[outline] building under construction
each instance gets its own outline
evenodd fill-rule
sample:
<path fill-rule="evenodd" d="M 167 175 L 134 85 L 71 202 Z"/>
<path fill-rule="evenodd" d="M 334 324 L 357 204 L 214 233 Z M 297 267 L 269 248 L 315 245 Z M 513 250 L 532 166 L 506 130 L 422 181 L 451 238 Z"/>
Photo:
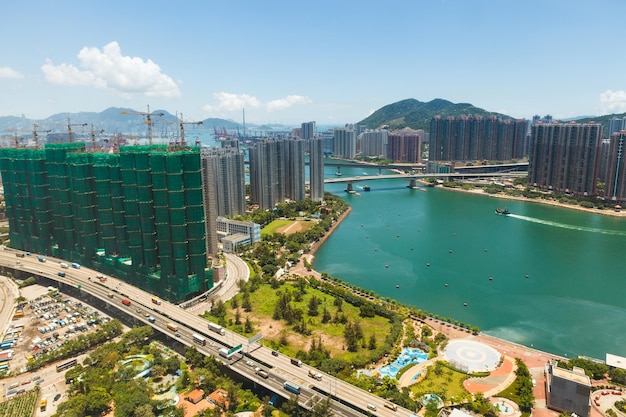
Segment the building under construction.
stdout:
<path fill-rule="evenodd" d="M 161 145 L 120 147 L 119 153 L 89 153 L 82 142 L 58 144 L 47 144 L 44 149 L 0 148 L 0 166 L 10 229 L 10 247 L 49 255 L 76 262 L 114 276 L 173 302 L 181 301 L 210 289 L 213 285 L 211 270 L 207 266 L 200 147 L 172 147 Z"/>

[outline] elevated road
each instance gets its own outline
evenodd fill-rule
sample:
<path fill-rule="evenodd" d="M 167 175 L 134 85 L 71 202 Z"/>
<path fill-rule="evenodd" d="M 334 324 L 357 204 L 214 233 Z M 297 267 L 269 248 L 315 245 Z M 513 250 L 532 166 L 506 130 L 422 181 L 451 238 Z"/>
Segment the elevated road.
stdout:
<path fill-rule="evenodd" d="M 414 415 L 411 411 L 398 406 L 396 411 L 384 407 L 385 401 L 379 397 L 327 374 L 322 373 L 322 380 L 309 377 L 309 371 L 320 374 L 320 371 L 306 365 L 298 366 L 291 363 L 291 359 L 281 354 L 275 354 L 269 349 L 256 343 L 248 344 L 248 339 L 236 333 L 226 330 L 224 335 L 209 330 L 208 321 L 164 300 L 155 305 L 152 295 L 113 277 L 108 276 L 104 283 L 95 278 L 100 272 L 83 267 L 63 269 L 60 265 L 64 260 L 47 257 L 45 262 L 38 261 L 37 254 L 17 258 L 15 253 L 24 253 L 4 247 L 0 250 L 0 266 L 21 270 L 69 285 L 109 305 L 181 343 L 188 346 L 194 346 L 203 354 L 215 357 L 240 375 L 286 398 L 293 395 L 284 388 L 285 381 L 295 382 L 301 387 L 298 402 L 303 408 L 310 409 L 318 402 L 330 397 L 333 412 L 338 416 L 354 417 L 373 414 L 370 405 L 376 408 L 375 415 L 383 417 L 399 416 L 408 417 Z M 219 348 L 231 348 L 242 345 L 242 350 L 228 359 L 219 355 Z M 199 335 L 209 341 L 205 346 L 193 342 L 193 334 Z M 266 370 L 269 377 L 263 378 L 257 374 L 256 368 Z M 125 305 L 120 302 L 124 298 L 130 299 L 130 305 Z M 148 315 L 155 318 L 154 323 L 148 322 Z M 66 272 L 64 277 L 59 276 L 58 272 Z"/>

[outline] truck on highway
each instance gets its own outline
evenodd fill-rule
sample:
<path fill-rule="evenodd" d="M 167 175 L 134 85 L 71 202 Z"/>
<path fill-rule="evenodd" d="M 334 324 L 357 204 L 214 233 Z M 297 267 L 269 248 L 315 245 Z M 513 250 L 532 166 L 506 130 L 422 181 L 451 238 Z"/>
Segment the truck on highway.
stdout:
<path fill-rule="evenodd" d="M 80 269 L 80 265 L 77 263 L 73 263 L 71 264 L 72 268 L 79 269 Z"/>
<path fill-rule="evenodd" d="M 214 323 L 209 322 L 208 327 L 208 329 L 213 331 L 221 335 L 225 335 L 225 329 L 221 326 L 218 325 Z"/>
<path fill-rule="evenodd" d="M 25 256 L 24 253 L 20 252 L 16 252 L 18 253 L 15 253 L 16 257 L 24 258 L 23 257 Z"/>
<path fill-rule="evenodd" d="M 323 380 L 322 379 L 322 374 L 314 371 L 313 370 L 309 370 L 308 372 L 308 376 L 313 378 L 319 381 Z"/>
<path fill-rule="evenodd" d="M 230 359 L 229 353 L 227 348 L 220 348 L 218 352 L 220 356 L 221 356 L 227 359 Z"/>
<path fill-rule="evenodd" d="M 298 359 L 292 358 L 290 359 L 291 363 L 292 364 L 297 366 L 300 367 L 302 366 L 302 361 Z"/>
<path fill-rule="evenodd" d="M 124 297 L 121 301 L 123 305 L 129 306 L 131 305 L 131 301 L 129 299 L 125 298 Z"/>
<path fill-rule="evenodd" d="M 69 267 L 69 265 L 68 264 L 64 262 L 60 262 L 59 264 L 61 268 L 68 269 Z"/>
<path fill-rule="evenodd" d="M 40 411 L 45 411 L 47 406 L 47 400 L 46 398 L 42 398 L 40 402 Z"/>
<path fill-rule="evenodd" d="M 170 330 L 174 332 L 178 331 L 177 330 L 177 326 L 171 323 L 167 323 L 166 327 Z"/>
<path fill-rule="evenodd" d="M 157 305 L 161 305 L 161 301 L 156 298 L 153 297 L 152 299 L 152 303 Z"/>
<path fill-rule="evenodd" d="M 43 257 L 42 256 L 38 256 L 37 258 L 39 262 L 46 262 L 46 259 Z"/>
<path fill-rule="evenodd" d="M 269 376 L 268 372 L 262 369 L 258 368 L 256 368 L 256 371 L 255 371 L 257 375 L 265 379 L 267 379 Z"/>

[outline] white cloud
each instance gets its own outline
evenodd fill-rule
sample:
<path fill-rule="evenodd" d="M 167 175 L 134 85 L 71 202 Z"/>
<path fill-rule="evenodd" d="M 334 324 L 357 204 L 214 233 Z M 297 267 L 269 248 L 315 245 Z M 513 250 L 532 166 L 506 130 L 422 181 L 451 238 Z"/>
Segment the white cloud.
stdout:
<path fill-rule="evenodd" d="M 9 67 L 0 67 L 0 79 L 16 79 L 23 78 L 23 75 L 17 71 Z"/>
<path fill-rule="evenodd" d="M 613 113 L 621 113 L 626 112 L 626 92 L 622 90 L 616 91 L 608 90 L 600 95 L 600 99 L 601 107 L 602 114 Z"/>
<path fill-rule="evenodd" d="M 272 100 L 266 104 L 266 108 L 268 112 L 272 112 L 278 110 L 283 110 L 291 107 L 298 104 L 308 104 L 312 102 L 312 101 L 309 97 L 296 95 L 290 95 L 284 98 Z"/>
<path fill-rule="evenodd" d="M 73 65 L 64 63 L 56 66 L 49 60 L 41 68 L 45 75 L 47 81 L 54 84 L 75 86 L 80 85 L 91 85 L 101 89 L 112 91 L 119 95 L 129 97 L 133 94 L 143 94 L 149 97 L 179 97 L 181 94 L 177 84 L 172 78 L 162 72 L 160 67 L 150 59 L 144 60 L 139 57 L 122 56 L 120 45 L 114 41 L 106 45 L 102 49 L 85 47 L 78 54 L 80 69 Z"/>
<path fill-rule="evenodd" d="M 209 112 L 232 111 L 238 111 L 246 107 L 257 108 L 260 106 L 260 102 L 256 97 L 246 94 L 235 94 L 223 92 L 213 93 L 213 97 L 218 101 L 218 105 L 207 105 L 203 106 L 203 110 Z"/>

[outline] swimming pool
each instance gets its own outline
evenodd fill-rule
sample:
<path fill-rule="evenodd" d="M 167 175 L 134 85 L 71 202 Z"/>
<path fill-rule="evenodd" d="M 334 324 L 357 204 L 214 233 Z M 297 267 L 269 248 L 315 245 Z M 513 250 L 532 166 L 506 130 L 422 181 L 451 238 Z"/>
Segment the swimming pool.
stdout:
<path fill-rule="evenodd" d="M 392 378 L 396 378 L 397 373 L 404 367 L 410 364 L 417 364 L 425 362 L 427 360 L 428 354 L 418 349 L 412 348 L 403 348 L 401 353 L 397 359 L 392 363 L 381 368 L 377 371 L 383 376 L 389 376 Z"/>

